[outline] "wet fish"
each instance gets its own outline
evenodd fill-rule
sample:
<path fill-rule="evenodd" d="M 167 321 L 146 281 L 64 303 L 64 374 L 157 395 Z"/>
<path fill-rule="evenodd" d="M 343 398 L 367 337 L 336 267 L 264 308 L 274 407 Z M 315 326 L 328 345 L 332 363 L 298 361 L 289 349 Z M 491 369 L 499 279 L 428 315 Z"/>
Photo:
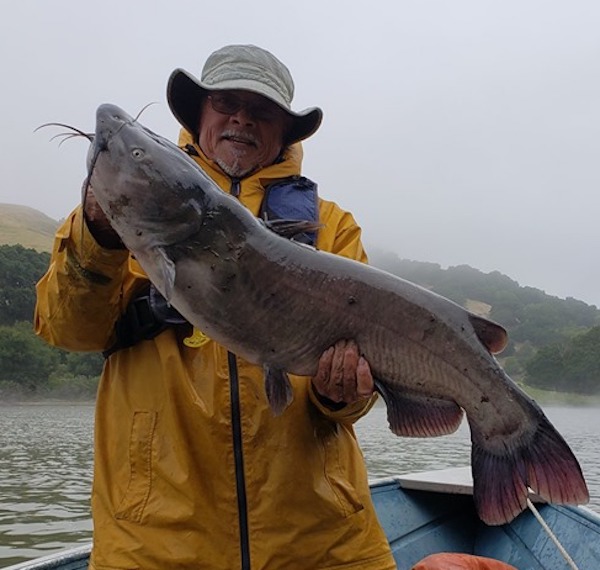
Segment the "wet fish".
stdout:
<path fill-rule="evenodd" d="M 465 413 L 471 430 L 474 498 L 480 518 L 491 525 L 512 521 L 525 507 L 529 487 L 550 503 L 585 503 L 589 497 L 581 469 L 571 450 L 537 405 L 504 372 L 492 354 L 505 348 L 507 332 L 499 325 L 471 313 L 443 297 L 376 268 L 303 246 L 272 233 L 234 198 L 224 193 L 194 162 L 170 142 L 152 132 L 114 105 L 101 105 L 97 111 L 96 130 L 90 155 L 89 180 L 99 203 L 126 246 L 132 251 L 156 287 L 191 323 L 236 354 L 265 368 L 267 392 L 273 408 L 281 413 L 290 400 L 291 388 L 286 374 L 313 375 L 322 352 L 340 339 L 355 339 L 370 364 L 378 389 L 386 402 L 391 431 L 400 436 L 438 436 L 456 431 Z"/>

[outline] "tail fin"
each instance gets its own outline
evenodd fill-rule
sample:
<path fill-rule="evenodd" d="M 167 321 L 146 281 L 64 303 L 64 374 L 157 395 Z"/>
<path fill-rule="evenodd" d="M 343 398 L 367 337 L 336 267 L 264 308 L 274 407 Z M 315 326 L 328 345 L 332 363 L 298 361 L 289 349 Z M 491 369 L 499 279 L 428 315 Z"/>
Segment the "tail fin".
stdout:
<path fill-rule="evenodd" d="M 481 520 L 490 525 L 501 525 L 511 521 L 526 508 L 528 487 L 543 499 L 550 503 L 584 504 L 589 501 L 589 493 L 579 463 L 567 444 L 545 416 L 541 416 L 533 437 L 519 441 L 518 447 L 507 446 L 503 455 L 486 450 L 482 442 L 472 436 L 472 469 L 474 485 L 474 502 Z"/>

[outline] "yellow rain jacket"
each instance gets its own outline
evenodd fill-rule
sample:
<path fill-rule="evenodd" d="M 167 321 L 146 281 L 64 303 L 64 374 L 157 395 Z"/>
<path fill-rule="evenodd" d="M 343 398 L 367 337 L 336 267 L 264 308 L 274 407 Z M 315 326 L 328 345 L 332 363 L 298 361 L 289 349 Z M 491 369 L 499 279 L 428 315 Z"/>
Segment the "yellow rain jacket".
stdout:
<path fill-rule="evenodd" d="M 391 569 L 396 567 L 371 502 L 365 466 L 351 425 L 372 406 L 373 401 L 332 411 L 317 401 L 307 377 L 291 377 L 295 400 L 279 418 L 274 416 L 265 397 L 263 369 L 232 355 L 211 340 L 198 349 L 183 345 L 181 331 L 171 327 L 154 338 L 115 352 L 106 360 L 96 402 L 95 457 L 92 503 L 94 543 L 90 566 L 94 570 L 241 569 L 248 570 Z M 38 284 L 35 330 L 51 344 L 74 351 L 103 351 L 114 342 L 114 325 L 134 294 L 148 282 L 144 272 L 127 251 L 101 249 L 82 222 L 82 210 L 78 207 L 58 230 L 49 270 Z M 359 229 L 351 215 L 333 203 L 321 200 L 318 248 L 365 262 Z M 265 188 L 270 182 L 300 173 L 301 147 L 295 144 L 282 161 L 242 180 L 239 200 L 257 215 Z M 228 192 L 232 181 L 200 154 L 197 160 L 222 189 Z"/>

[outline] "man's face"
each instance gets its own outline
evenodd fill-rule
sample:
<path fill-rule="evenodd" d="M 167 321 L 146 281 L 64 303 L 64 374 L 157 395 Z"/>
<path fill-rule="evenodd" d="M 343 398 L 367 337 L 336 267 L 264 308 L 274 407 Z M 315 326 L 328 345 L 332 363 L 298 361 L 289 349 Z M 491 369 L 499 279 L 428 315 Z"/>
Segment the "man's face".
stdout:
<path fill-rule="evenodd" d="M 230 176 L 240 178 L 258 169 L 273 164 L 281 152 L 284 142 L 285 135 L 291 124 L 291 118 L 277 105 L 261 95 L 239 90 L 214 91 L 203 101 L 199 123 L 199 145 L 208 158 L 213 160 Z"/>

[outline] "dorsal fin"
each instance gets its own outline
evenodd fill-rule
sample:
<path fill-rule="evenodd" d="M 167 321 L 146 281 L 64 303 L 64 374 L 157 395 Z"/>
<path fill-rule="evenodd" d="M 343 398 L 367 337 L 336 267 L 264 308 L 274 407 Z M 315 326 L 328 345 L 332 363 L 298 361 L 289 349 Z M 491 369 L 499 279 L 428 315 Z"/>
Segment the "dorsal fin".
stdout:
<path fill-rule="evenodd" d="M 500 353 L 505 348 L 508 343 L 508 333 L 502 326 L 494 322 L 473 314 L 469 314 L 469 319 L 479 339 L 488 350 L 490 353 L 495 354 Z"/>
<path fill-rule="evenodd" d="M 315 232 L 324 226 L 321 223 L 308 220 L 276 219 L 271 220 L 262 220 L 265 226 L 276 234 L 289 239 L 306 232 Z"/>

